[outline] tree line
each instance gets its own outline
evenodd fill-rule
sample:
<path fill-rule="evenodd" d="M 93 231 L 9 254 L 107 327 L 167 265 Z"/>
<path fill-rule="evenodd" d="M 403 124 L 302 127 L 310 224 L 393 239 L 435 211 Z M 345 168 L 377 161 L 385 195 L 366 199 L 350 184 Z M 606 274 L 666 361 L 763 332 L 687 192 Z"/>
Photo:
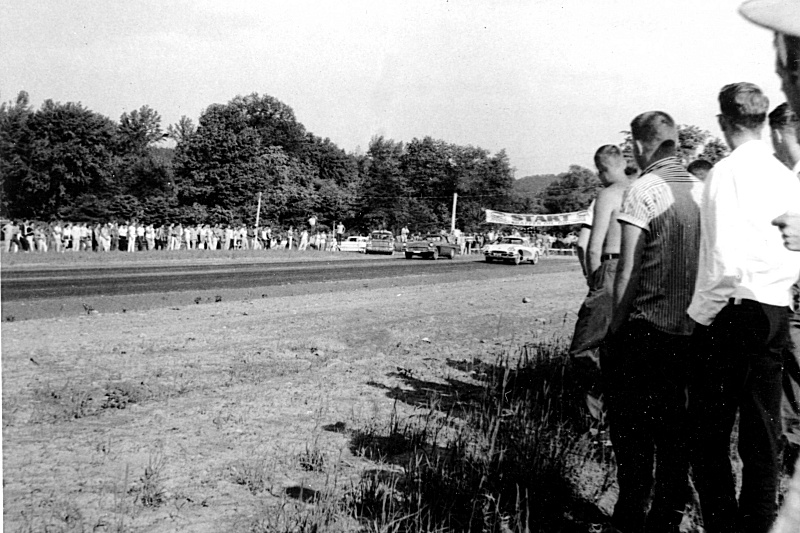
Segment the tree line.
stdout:
<path fill-rule="evenodd" d="M 32 108 L 28 94 L 22 90 L 14 101 L 0 104 L 0 215 L 9 218 L 86 221 L 125 220 L 135 219 L 145 223 L 174 222 L 197 224 L 254 224 L 259 192 L 263 194 L 259 219 L 268 224 L 300 226 L 313 214 L 325 225 L 340 220 L 351 229 L 398 229 L 405 225 L 417 232 L 449 227 L 453 196 L 458 193 L 457 226 L 466 231 L 477 231 L 484 219 L 483 208 L 514 212 L 551 213 L 585 209 L 599 184 L 594 171 L 574 165 L 543 189 L 531 194 L 515 177 L 505 150 L 493 154 L 480 147 L 458 145 L 427 137 L 404 143 L 376 135 L 365 153 L 347 153 L 331 141 L 308 132 L 288 105 L 268 95 L 237 96 L 225 104 L 211 104 L 201 114 L 196 125 L 187 116 L 163 130 L 159 113 L 147 106 L 125 113 L 116 122 L 77 103 L 46 100 L 38 110 Z M 684 127 L 691 148 L 707 142 L 709 135 L 696 127 Z"/>

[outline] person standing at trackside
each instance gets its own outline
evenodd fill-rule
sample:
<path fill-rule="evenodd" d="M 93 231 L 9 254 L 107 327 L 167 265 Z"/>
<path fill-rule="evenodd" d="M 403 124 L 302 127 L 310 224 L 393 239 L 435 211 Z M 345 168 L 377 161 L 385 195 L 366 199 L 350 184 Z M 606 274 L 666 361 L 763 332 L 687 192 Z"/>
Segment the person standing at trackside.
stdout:
<path fill-rule="evenodd" d="M 783 357 L 788 344 L 788 313 L 790 290 L 800 271 L 800 255 L 787 251 L 770 221 L 800 204 L 800 181 L 773 154 L 761 137 L 770 102 L 757 85 L 744 82 L 724 86 L 719 95 L 719 124 L 732 153 L 717 163 L 708 177 L 702 205 L 702 235 L 697 284 L 688 313 L 697 324 L 695 338 L 697 358 L 689 393 L 693 433 L 692 468 L 707 531 L 768 532 L 775 517 L 779 471 L 780 422 Z M 738 450 L 744 466 L 738 504 L 730 457 L 730 438 L 738 410 L 739 414 Z"/>
<path fill-rule="evenodd" d="M 710 162 L 702 159 L 697 159 L 689 164 L 687 167 L 687 171 L 691 174 L 698 178 L 700 181 L 705 182 L 706 179 L 713 166 Z"/>
<path fill-rule="evenodd" d="M 337 245 L 337 247 L 340 246 L 343 239 L 344 234 L 345 230 L 345 227 L 341 221 L 340 221 L 336 224 L 335 229 L 336 236 L 335 237 Z"/>
<path fill-rule="evenodd" d="M 782 82 L 782 89 L 789 104 L 796 113 L 800 114 L 800 2 L 793 0 L 751 0 L 741 4 L 740 13 L 750 21 L 774 31 L 774 42 L 776 53 L 776 71 Z M 780 229 L 786 248 L 795 251 L 800 251 L 800 206 L 793 206 L 790 210 L 773 220 L 773 224 Z"/>
<path fill-rule="evenodd" d="M 792 474 L 794 465 L 800 451 L 800 280 L 794 284 L 792 291 L 793 307 L 789 314 L 789 327 L 791 346 L 787 346 L 784 355 L 782 414 L 784 445 L 783 455 L 784 463 Z M 772 143 L 777 158 L 796 175 L 800 176 L 800 142 L 798 142 L 798 129 L 800 129 L 800 120 L 786 102 L 775 108 L 768 116 Z"/>
<path fill-rule="evenodd" d="M 594 159 L 600 180 L 605 187 L 591 203 L 592 211 L 584 226 L 588 225 L 589 233 L 584 260 L 589 291 L 579 311 L 569 351 L 570 358 L 576 369 L 579 388 L 586 392 L 587 405 L 593 414 L 598 415 L 601 405 L 599 349 L 608 332 L 612 310 L 614 283 L 620 249 L 621 228 L 617 221 L 617 217 L 625 191 L 632 181 L 626 173 L 627 163 L 620 149 L 615 145 L 603 145 L 595 152 Z"/>
<path fill-rule="evenodd" d="M 631 123 L 634 156 L 642 174 L 625 192 L 617 219 L 621 224 L 620 254 L 614 289 L 614 306 L 609 335 L 601 352 L 601 365 L 613 447 L 617 462 L 619 493 L 612 520 L 614 526 L 625 532 L 648 532 L 675 531 L 680 523 L 689 496 L 686 430 L 686 390 L 690 342 L 693 324 L 686 314 L 695 283 L 700 233 L 700 201 L 703 184 L 686 171 L 677 155 L 678 133 L 676 123 L 666 112 L 652 111 L 638 115 Z M 651 492 L 654 498 L 647 512 Z"/>

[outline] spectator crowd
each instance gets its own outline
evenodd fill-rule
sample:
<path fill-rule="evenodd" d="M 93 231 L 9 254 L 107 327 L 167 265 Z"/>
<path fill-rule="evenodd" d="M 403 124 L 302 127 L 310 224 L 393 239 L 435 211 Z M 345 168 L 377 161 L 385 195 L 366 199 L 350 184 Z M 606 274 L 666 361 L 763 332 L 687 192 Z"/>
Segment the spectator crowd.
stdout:
<path fill-rule="evenodd" d="M 629 123 L 637 171 L 628 173 L 629 162 L 618 146 L 609 144 L 595 150 L 595 163 L 605 188 L 599 192 L 584 232 L 582 260 L 589 291 L 579 313 L 570 349 L 575 379 L 584 393 L 588 412 L 609 422 L 619 493 L 607 532 L 678 532 L 694 488 L 699 499 L 704 531 L 711 533 L 798 533 L 800 524 L 800 410 L 800 182 L 800 3 L 796 0 L 749 0 L 741 8 L 748 19 L 775 31 L 776 68 L 788 101 L 774 107 L 758 85 L 747 82 L 728 83 L 717 93 L 718 122 L 731 153 L 714 164 L 693 163 L 686 167 L 678 156 L 678 125 L 670 114 L 659 110 L 641 112 Z M 778 516 L 778 492 L 783 473 L 793 476 L 784 511 Z M 735 441 L 742 469 L 737 477 L 731 442 Z M 761 139 L 766 129 L 771 143 Z"/>

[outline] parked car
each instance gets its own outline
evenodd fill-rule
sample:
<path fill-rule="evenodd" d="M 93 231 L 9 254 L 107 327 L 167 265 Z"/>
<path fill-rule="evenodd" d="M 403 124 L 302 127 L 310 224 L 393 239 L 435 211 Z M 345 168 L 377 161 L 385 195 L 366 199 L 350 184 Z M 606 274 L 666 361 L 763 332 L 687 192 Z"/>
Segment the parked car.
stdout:
<path fill-rule="evenodd" d="M 486 262 L 500 261 L 511 262 L 518 265 L 523 261 L 528 261 L 534 264 L 538 263 L 542 251 L 526 237 L 505 236 L 507 237 L 501 237 L 499 241 L 484 247 L 483 251 Z"/>
<path fill-rule="evenodd" d="M 339 246 L 340 251 L 345 252 L 355 252 L 364 253 L 366 249 L 368 238 L 363 236 L 351 236 L 344 240 L 343 240 Z"/>
<path fill-rule="evenodd" d="M 381 230 L 371 232 L 371 233 L 366 245 L 365 252 L 367 254 L 387 254 L 392 255 L 394 252 L 394 235 L 389 231 Z"/>
<path fill-rule="evenodd" d="M 420 239 L 406 244 L 405 253 L 406 259 L 411 259 L 416 255 L 436 260 L 441 256 L 449 259 L 453 259 L 459 250 L 459 246 L 457 245 L 454 236 L 437 234 L 430 234 Z"/>

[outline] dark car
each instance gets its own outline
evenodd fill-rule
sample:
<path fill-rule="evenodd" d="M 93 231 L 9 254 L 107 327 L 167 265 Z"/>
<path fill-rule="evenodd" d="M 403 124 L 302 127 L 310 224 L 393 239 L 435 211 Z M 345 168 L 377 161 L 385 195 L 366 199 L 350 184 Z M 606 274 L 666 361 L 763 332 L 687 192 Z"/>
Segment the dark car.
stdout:
<path fill-rule="evenodd" d="M 416 255 L 429 258 L 434 260 L 441 256 L 452 260 L 458 252 L 460 246 L 455 242 L 455 238 L 449 235 L 429 234 L 419 240 L 407 243 L 405 250 L 405 255 L 406 259 L 411 259 Z"/>

